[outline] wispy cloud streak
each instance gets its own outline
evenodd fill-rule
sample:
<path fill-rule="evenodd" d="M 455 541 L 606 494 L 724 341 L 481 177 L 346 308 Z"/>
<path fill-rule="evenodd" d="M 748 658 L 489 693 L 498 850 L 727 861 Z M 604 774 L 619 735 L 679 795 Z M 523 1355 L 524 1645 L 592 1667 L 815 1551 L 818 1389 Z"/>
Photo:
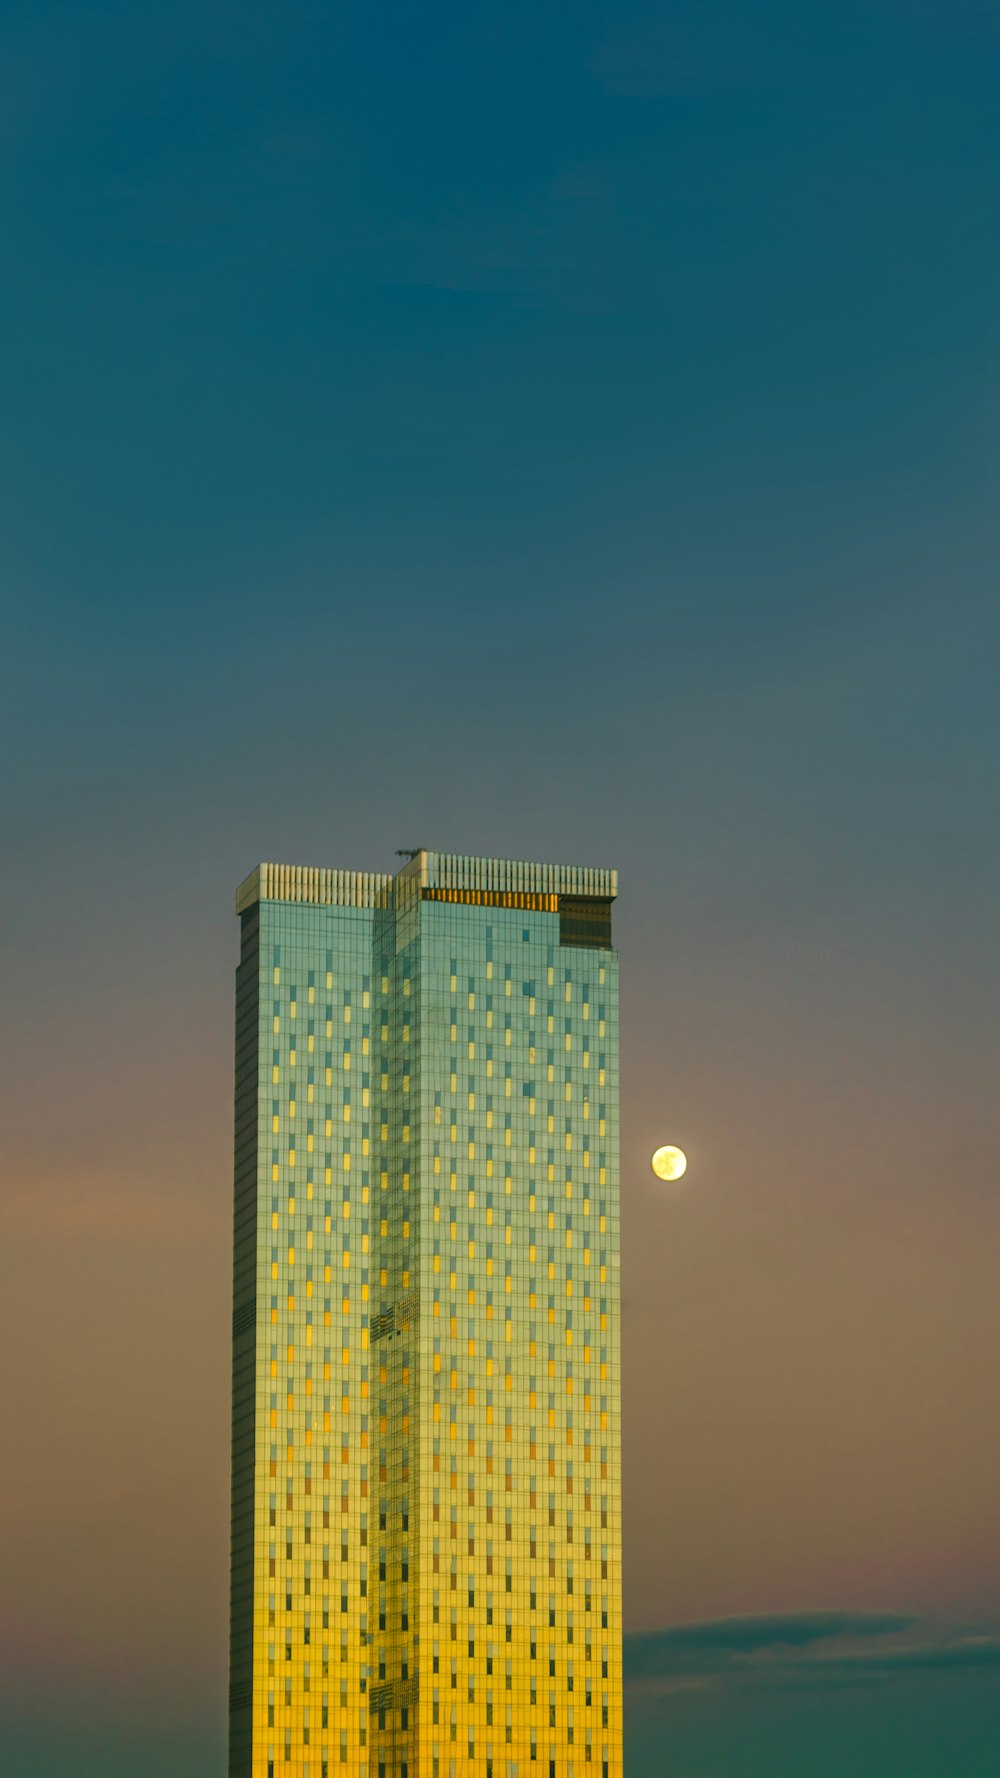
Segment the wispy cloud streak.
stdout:
<path fill-rule="evenodd" d="M 792 1689 L 870 1684 L 917 1672 L 926 1673 L 1000 1665 L 1000 1635 L 953 1632 L 933 1638 L 921 1633 L 917 1619 L 904 1613 L 833 1610 L 727 1618 L 632 1634 L 625 1637 L 624 1664 L 625 1681 L 642 1690 L 665 1693 L 693 1687 Z"/>

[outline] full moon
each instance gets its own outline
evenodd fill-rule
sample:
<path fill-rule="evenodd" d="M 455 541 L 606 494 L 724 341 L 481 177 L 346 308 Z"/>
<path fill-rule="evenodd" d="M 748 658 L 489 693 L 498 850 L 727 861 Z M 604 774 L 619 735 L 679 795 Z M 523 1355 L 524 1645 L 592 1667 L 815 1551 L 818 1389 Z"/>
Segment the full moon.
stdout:
<path fill-rule="evenodd" d="M 671 1181 L 679 1179 L 687 1169 L 687 1158 L 684 1152 L 678 1147 L 668 1145 L 658 1148 L 654 1153 L 651 1160 L 652 1171 L 662 1180 Z"/>

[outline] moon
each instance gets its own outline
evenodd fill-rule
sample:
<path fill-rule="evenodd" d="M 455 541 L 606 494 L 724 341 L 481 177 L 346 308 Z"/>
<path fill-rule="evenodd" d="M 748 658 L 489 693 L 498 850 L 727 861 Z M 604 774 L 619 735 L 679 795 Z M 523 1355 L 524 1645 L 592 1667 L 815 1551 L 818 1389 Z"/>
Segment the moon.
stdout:
<path fill-rule="evenodd" d="M 675 1146 L 668 1145 L 657 1148 L 651 1159 L 652 1170 L 660 1180 L 670 1181 L 677 1180 L 685 1173 L 687 1166 L 687 1158 L 683 1150 Z"/>

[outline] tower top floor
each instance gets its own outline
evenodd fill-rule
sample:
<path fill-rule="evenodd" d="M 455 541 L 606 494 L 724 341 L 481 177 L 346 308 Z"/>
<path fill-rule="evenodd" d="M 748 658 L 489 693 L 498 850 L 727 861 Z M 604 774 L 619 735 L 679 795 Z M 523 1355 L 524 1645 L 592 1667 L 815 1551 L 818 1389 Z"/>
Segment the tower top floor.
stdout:
<path fill-rule="evenodd" d="M 398 910 L 417 898 L 468 900 L 525 895 L 544 901 L 555 912 L 560 897 L 612 901 L 617 895 L 617 871 L 613 869 L 434 852 L 420 847 L 395 875 L 265 862 L 261 862 L 237 888 L 236 911 L 241 913 L 258 901 L 273 900 L 308 904 L 374 908 L 395 905 Z"/>

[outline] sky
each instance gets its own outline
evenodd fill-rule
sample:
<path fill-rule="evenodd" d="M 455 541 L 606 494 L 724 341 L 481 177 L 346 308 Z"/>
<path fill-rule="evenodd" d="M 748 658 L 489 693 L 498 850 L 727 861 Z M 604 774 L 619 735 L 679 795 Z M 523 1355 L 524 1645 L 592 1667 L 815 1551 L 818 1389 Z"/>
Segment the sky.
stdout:
<path fill-rule="evenodd" d="M 15 1778 L 217 1778 L 225 1764 L 234 887 L 260 858 L 382 870 L 407 846 L 618 866 L 622 974 L 625 1604 L 628 1778 L 987 1778 L 1000 1732 L 998 1317 L 997 572 L 1000 22 L 987 0 L 589 0 L 365 7 L 353 0 L 0 0 L 0 547 L 5 1115 L 1 1121 L 5 1456 L 0 1472 L 0 1765 Z M 647 1164 L 661 1141 L 688 1150 L 683 1186 L 664 1189 Z"/>

